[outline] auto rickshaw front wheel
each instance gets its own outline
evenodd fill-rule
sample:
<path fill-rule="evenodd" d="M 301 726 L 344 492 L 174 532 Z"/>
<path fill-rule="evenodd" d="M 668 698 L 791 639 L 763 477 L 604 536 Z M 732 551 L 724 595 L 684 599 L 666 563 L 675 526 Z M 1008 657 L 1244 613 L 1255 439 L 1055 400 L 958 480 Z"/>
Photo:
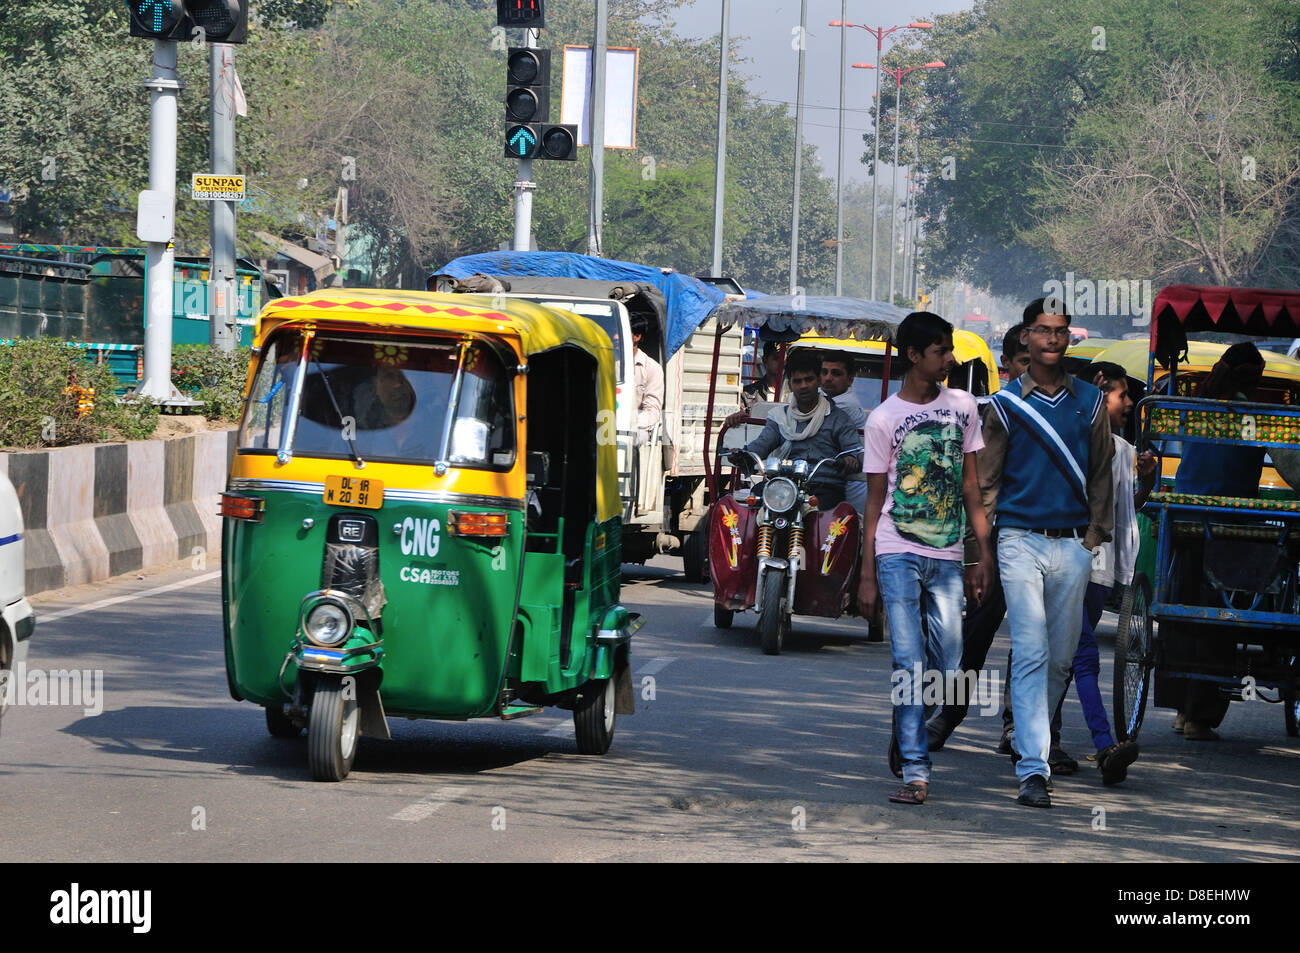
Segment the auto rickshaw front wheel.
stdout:
<path fill-rule="evenodd" d="M 284 711 L 283 705 L 272 705 L 265 707 L 266 726 L 271 736 L 284 739 L 295 739 L 300 737 L 302 733 L 302 727 L 287 716 Z"/>
<path fill-rule="evenodd" d="M 355 686 L 344 687 L 341 678 L 323 677 L 317 683 L 311 706 L 308 728 L 308 759 L 313 779 L 320 781 L 340 781 L 347 777 L 354 763 L 358 742 L 360 723 L 360 712 Z"/>
<path fill-rule="evenodd" d="M 720 629 L 731 629 L 734 617 L 734 610 L 723 607 L 715 603 L 714 608 L 714 627 Z"/>
<path fill-rule="evenodd" d="M 589 681 L 583 688 L 579 699 L 573 710 L 576 737 L 579 754 L 602 755 L 607 752 L 612 742 L 616 718 L 615 704 L 616 698 L 616 687 L 613 679 Z"/>

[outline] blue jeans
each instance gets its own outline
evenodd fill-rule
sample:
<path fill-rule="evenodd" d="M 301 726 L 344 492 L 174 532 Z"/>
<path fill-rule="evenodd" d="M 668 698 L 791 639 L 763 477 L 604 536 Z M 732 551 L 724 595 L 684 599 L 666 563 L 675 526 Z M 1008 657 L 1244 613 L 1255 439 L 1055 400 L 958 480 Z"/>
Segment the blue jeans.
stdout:
<path fill-rule="evenodd" d="M 926 681 L 930 682 L 931 711 L 935 709 L 935 678 L 939 679 L 938 702 L 943 703 L 942 687 L 950 682 L 948 673 L 959 676 L 962 650 L 962 622 L 963 578 L 961 561 L 906 554 L 888 554 L 877 557 L 878 586 L 888 621 L 893 669 L 891 700 L 894 704 L 896 733 L 902 761 L 904 782 L 929 781 L 931 767 L 926 730 Z M 914 681 L 918 666 L 923 674 L 921 684 Z M 921 615 L 925 615 L 926 629 L 922 630 Z"/>
<path fill-rule="evenodd" d="M 1048 760 L 1050 745 L 1050 719 L 1063 697 L 1079 639 L 1084 597 L 1091 570 L 1092 555 L 1077 538 L 1052 538 L 1020 529 L 1004 528 L 998 531 L 998 565 L 1006 600 L 1013 655 L 1010 679 L 1012 706 L 1015 713 L 1015 748 L 1022 758 L 1015 767 L 1021 781 L 1035 774 L 1050 778 Z"/>

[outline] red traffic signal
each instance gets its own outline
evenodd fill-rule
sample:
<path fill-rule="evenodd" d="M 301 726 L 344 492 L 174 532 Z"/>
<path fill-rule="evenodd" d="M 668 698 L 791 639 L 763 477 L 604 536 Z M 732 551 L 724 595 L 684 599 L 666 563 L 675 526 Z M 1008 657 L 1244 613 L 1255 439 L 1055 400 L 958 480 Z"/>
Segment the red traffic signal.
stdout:
<path fill-rule="evenodd" d="M 544 18 L 543 0 L 497 0 L 497 16 L 498 26 L 508 27 L 541 28 L 545 27 Z"/>

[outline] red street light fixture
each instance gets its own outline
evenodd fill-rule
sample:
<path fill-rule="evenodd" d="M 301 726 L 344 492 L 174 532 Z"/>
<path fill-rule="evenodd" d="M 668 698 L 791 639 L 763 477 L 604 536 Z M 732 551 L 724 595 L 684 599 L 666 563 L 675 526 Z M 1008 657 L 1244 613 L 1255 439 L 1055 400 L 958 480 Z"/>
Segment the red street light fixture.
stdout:
<path fill-rule="evenodd" d="M 842 20 L 833 20 L 829 25 L 833 27 L 846 28 L 860 28 L 877 38 L 877 64 L 882 57 L 883 38 L 900 29 L 932 29 L 933 23 L 918 20 L 890 27 L 871 27 Z M 870 298 L 876 300 L 876 228 L 877 210 L 878 154 L 878 113 L 877 116 L 877 133 L 874 137 L 875 143 L 872 186 L 873 204 L 871 244 Z M 843 139 L 843 74 L 841 80 L 840 153 L 840 163 L 842 167 Z M 873 98 L 878 104 L 879 96 L 879 73 L 877 73 L 876 88 Z M 864 64 L 852 64 L 858 66 Z"/>
<path fill-rule="evenodd" d="M 899 105 L 901 97 L 901 84 L 904 77 L 917 69 L 933 69 L 947 67 L 945 62 L 936 60 L 917 66 L 905 68 L 891 68 L 864 63 L 851 64 L 856 68 L 877 69 L 877 80 L 882 72 L 895 78 L 896 86 L 894 153 L 894 165 L 891 189 L 891 254 L 889 302 L 893 304 L 895 285 L 894 277 L 895 241 L 895 232 L 898 153 L 899 149 Z M 875 138 L 878 151 L 878 133 Z"/>

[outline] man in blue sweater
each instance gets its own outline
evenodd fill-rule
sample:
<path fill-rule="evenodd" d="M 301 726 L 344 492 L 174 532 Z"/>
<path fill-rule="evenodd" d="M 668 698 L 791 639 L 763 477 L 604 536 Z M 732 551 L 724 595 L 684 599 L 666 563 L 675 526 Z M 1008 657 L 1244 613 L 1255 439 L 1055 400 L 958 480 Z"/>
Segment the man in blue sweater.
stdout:
<path fill-rule="evenodd" d="M 1020 756 L 1016 769 L 1020 783 L 1019 802 L 1030 806 L 1051 807 L 1049 788 L 1050 717 L 1063 695 L 1080 634 L 1079 624 L 1095 546 L 1110 539 L 1114 520 L 1111 426 L 1103 394 L 1097 387 L 1069 377 L 1061 361 L 1069 342 L 1070 317 L 1062 301 L 1039 297 L 1025 308 L 1022 335 L 1030 360 L 1028 371 L 995 395 L 983 429 L 985 448 L 978 457 L 979 477 L 986 513 L 996 521 L 997 561 L 1007 605 L 1013 656 L 1010 684 L 1016 724 L 1012 743 Z"/>

